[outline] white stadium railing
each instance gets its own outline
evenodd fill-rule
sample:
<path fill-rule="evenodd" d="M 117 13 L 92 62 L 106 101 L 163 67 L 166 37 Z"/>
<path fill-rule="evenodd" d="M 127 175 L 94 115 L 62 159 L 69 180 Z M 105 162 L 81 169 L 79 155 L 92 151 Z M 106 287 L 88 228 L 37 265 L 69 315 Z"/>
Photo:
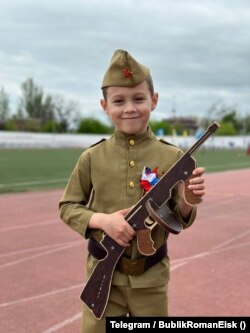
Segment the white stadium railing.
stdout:
<path fill-rule="evenodd" d="M 108 138 L 110 135 L 81 134 L 55 134 L 41 133 L 19 132 L 0 131 L 0 148 L 70 148 L 79 147 L 86 148 L 99 141 L 103 138 Z M 245 149 L 250 146 L 250 135 L 245 136 L 214 136 L 208 139 L 204 146 L 210 148 L 229 148 L 227 149 L 240 148 Z M 184 149 L 190 147 L 197 139 L 193 136 L 162 136 L 163 139 Z"/>

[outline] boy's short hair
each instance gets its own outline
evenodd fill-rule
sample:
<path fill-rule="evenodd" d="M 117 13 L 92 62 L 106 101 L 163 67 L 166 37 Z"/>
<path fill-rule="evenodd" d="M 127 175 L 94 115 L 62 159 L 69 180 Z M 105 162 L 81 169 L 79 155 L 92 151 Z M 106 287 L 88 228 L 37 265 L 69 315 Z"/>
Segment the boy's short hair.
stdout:
<path fill-rule="evenodd" d="M 134 87 L 141 83 L 145 81 L 148 83 L 149 90 L 152 96 L 154 93 L 153 82 L 148 68 L 140 63 L 134 58 L 126 51 L 120 49 L 115 51 L 112 57 L 111 62 L 104 76 L 102 84 L 103 95 L 106 100 L 107 94 L 106 88 L 110 86 L 130 87 Z"/>

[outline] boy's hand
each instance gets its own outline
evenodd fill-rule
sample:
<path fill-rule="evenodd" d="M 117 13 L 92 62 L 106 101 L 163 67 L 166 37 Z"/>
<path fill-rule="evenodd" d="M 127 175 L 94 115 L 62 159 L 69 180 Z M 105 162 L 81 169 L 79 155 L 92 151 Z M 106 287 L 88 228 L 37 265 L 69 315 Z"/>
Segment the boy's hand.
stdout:
<path fill-rule="evenodd" d="M 97 213 L 93 214 L 89 222 L 89 228 L 101 229 L 102 230 L 120 245 L 123 247 L 127 247 L 130 246 L 130 242 L 136 233 L 132 227 L 128 223 L 125 219 L 125 215 L 129 212 L 131 208 L 122 210 L 109 214 Z"/>
<path fill-rule="evenodd" d="M 205 177 L 204 179 L 205 168 L 201 167 L 198 167 L 192 171 L 194 172 L 192 173 L 194 177 L 190 179 L 188 187 L 189 190 L 193 191 L 194 194 L 201 197 L 205 195 Z M 179 194 L 180 196 L 179 205 L 181 212 L 183 218 L 187 218 L 192 210 L 192 206 L 187 203 L 184 196 L 184 187 L 185 187 L 183 182 L 182 182 L 180 183 L 179 184 Z"/>
<path fill-rule="evenodd" d="M 205 193 L 205 180 L 203 176 L 203 175 L 205 172 L 205 168 L 201 167 L 198 167 L 192 171 L 194 172 L 192 173 L 194 177 L 190 179 L 190 184 L 188 185 L 188 189 L 192 190 L 195 195 L 202 197 Z"/>
<path fill-rule="evenodd" d="M 111 214 L 108 214 L 103 227 L 104 232 L 110 236 L 113 239 L 120 245 L 124 247 L 126 247 L 130 246 L 130 242 L 135 235 L 136 234 L 134 230 L 128 223 L 124 218 L 124 216 L 128 213 L 130 209 L 124 209 Z"/>

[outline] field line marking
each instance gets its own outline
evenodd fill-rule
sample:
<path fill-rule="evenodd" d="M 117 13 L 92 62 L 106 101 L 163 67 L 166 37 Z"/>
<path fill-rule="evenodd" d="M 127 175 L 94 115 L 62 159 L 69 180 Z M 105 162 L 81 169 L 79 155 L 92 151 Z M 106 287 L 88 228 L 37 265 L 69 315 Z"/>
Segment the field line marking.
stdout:
<path fill-rule="evenodd" d="M 202 252 L 191 256 L 178 259 L 172 260 L 171 263 L 173 264 L 177 264 L 185 262 L 185 263 L 192 260 L 204 257 L 205 256 L 209 255 L 213 253 L 213 251 L 204 251 L 206 252 Z"/>
<path fill-rule="evenodd" d="M 52 245 L 48 245 L 37 247 L 26 249 L 17 251 L 7 252 L 9 253 L 0 254 L 0 258 L 6 257 L 14 255 L 22 254 L 26 253 L 33 252 L 41 250 L 55 248 L 63 246 L 68 244 L 73 244 L 78 241 L 69 241 L 71 242 L 56 243 Z"/>
<path fill-rule="evenodd" d="M 42 180 L 32 181 L 22 182 L 8 183 L 4 184 L 0 184 L 0 188 L 2 188 L 10 186 L 18 187 L 19 186 L 33 185 L 48 184 L 53 183 L 57 183 L 64 182 L 68 180 L 67 178 L 60 178 L 62 179 Z"/>
<path fill-rule="evenodd" d="M 229 239 L 226 241 L 212 248 L 214 249 L 218 249 L 224 247 L 224 246 L 233 242 L 236 240 L 241 238 L 245 236 L 250 233 L 250 230 L 247 231 L 242 233 L 230 239 Z"/>
<path fill-rule="evenodd" d="M 16 305 L 32 301 L 47 297 L 70 291 L 81 287 L 84 288 L 85 284 L 86 283 L 80 283 L 82 284 L 77 284 L 69 287 L 53 290 L 52 291 L 25 298 L 20 299 L 13 301 L 4 303 L 0 303 L 0 308 L 8 307 L 9 306 Z"/>
<path fill-rule="evenodd" d="M 8 267 L 25 262 L 36 258 L 41 257 L 46 255 L 64 250 L 65 250 L 72 247 L 77 246 L 83 243 L 82 240 L 80 241 L 76 241 L 75 243 L 77 244 L 72 244 L 60 247 L 57 248 L 49 251 L 47 251 L 37 254 L 27 257 L 19 259 L 15 261 L 10 262 L 0 265 L 0 269 L 2 269 Z"/>
<path fill-rule="evenodd" d="M 82 313 L 81 312 L 77 314 L 71 317 L 70 317 L 63 321 L 49 328 L 42 332 L 43 333 L 52 333 L 57 331 L 62 328 L 79 319 L 82 317 Z"/>
<path fill-rule="evenodd" d="M 247 243 L 244 243 L 228 247 L 223 248 L 216 250 L 216 249 L 214 250 L 203 252 L 192 256 L 179 259 L 171 261 L 171 263 L 173 264 L 172 268 L 170 265 L 170 271 L 173 271 L 182 266 L 189 263 L 191 261 L 200 258 L 202 258 L 209 255 L 213 255 L 213 254 L 231 250 L 237 248 L 248 246 L 250 245 L 250 242 L 245 242 Z"/>
<path fill-rule="evenodd" d="M 17 225 L 8 227 L 0 228 L 0 233 L 13 230 L 20 229 L 35 227 L 43 226 L 44 225 L 55 224 L 61 221 L 60 220 L 59 218 L 57 219 L 53 219 L 42 222 L 35 223 L 22 225 Z"/>

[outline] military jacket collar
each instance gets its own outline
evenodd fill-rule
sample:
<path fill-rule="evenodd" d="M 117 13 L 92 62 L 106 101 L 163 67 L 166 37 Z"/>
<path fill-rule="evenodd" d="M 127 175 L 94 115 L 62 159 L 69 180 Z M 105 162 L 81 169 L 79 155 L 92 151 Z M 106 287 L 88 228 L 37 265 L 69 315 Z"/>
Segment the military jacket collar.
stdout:
<path fill-rule="evenodd" d="M 126 147 L 131 146 L 144 145 L 142 146 L 149 144 L 153 140 L 157 140 L 156 136 L 154 134 L 150 128 L 148 128 L 147 131 L 141 134 L 136 135 L 128 134 L 122 132 L 116 129 L 111 137 L 111 141 L 115 144 L 117 144 Z"/>

